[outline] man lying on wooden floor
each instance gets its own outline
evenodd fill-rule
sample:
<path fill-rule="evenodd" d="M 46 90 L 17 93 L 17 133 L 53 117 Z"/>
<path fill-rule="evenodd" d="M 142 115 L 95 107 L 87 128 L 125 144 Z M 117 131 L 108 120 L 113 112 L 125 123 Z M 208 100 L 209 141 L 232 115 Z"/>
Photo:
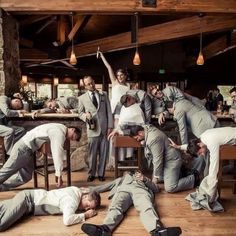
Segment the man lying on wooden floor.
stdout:
<path fill-rule="evenodd" d="M 120 224 L 124 217 L 125 212 L 133 205 L 140 214 L 140 218 L 146 230 L 153 236 L 179 236 L 181 233 L 181 227 L 171 227 L 165 228 L 162 224 L 157 213 L 156 212 L 153 204 L 154 200 L 154 194 L 159 191 L 158 185 L 145 176 L 139 171 L 137 171 L 133 174 L 128 172 L 122 177 L 118 178 L 113 181 L 100 186 L 92 187 L 91 188 L 92 191 L 96 191 L 100 193 L 111 190 L 108 198 L 113 200 L 110 204 L 106 218 L 104 220 L 103 225 L 87 224 L 88 223 L 83 224 L 81 228 L 87 235 L 92 236 L 111 236 L 115 228 Z"/>
<path fill-rule="evenodd" d="M 24 190 L 16 194 L 14 198 L 0 202 L 0 231 L 4 231 L 24 216 L 35 215 L 56 215 L 63 214 L 63 223 L 67 226 L 83 222 L 87 219 L 92 217 L 97 214 L 95 208 L 99 207 L 101 203 L 100 195 L 96 191 L 92 191 L 88 193 L 82 193 L 81 189 L 73 186 L 64 188 L 47 191 L 42 189 Z M 85 212 L 76 214 L 77 210 Z"/>

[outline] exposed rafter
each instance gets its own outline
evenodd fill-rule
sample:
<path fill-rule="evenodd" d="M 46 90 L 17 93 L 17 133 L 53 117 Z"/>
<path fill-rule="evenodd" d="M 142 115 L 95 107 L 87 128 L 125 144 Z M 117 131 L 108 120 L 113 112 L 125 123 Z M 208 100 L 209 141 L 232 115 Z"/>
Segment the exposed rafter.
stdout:
<path fill-rule="evenodd" d="M 173 0 L 158 0 L 156 7 L 142 7 L 142 1 L 134 0 L 112 0 L 114 1 L 106 0 L 96 0 L 92 1 L 84 0 L 77 1 L 71 0 L 64 1 L 64 0 L 53 1 L 43 0 L 39 1 L 27 0 L 1 0 L 1 7 L 6 11 L 10 11 L 22 13 L 23 12 L 51 12 L 53 11 L 58 14 L 58 11 L 68 12 L 75 11 L 79 13 L 106 13 L 110 14 L 121 13 L 130 13 L 139 12 L 157 14 L 170 12 L 174 13 L 179 12 L 197 12 L 220 13 L 236 13 L 236 0 L 208 0 L 210 1 L 202 0 L 183 0 L 179 1 Z"/>
<path fill-rule="evenodd" d="M 138 38 L 139 36 L 139 44 L 142 45 L 152 44 L 160 42 L 179 39 L 199 34 L 200 30 L 199 18 L 197 17 L 190 17 L 161 24 L 143 28 L 139 28 Z M 124 33 L 109 37 L 80 44 L 75 46 L 75 50 L 76 56 L 80 57 L 95 54 L 98 46 L 100 46 L 100 48 L 103 52 L 120 50 L 134 47 L 135 45 L 131 43 L 130 36 L 130 32 Z M 225 30 L 235 28 L 236 26 L 236 18 L 233 16 L 204 16 L 201 21 L 201 30 L 205 33 L 225 31 Z M 67 55 L 69 56 L 71 48 L 67 51 Z"/>

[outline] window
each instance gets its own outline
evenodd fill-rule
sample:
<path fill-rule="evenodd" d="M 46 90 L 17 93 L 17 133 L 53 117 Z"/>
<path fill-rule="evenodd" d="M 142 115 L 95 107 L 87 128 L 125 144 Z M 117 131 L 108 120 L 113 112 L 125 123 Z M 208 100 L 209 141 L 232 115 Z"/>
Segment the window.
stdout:
<path fill-rule="evenodd" d="M 36 90 L 37 98 L 44 98 L 42 99 L 48 98 L 52 98 L 52 85 L 50 84 L 36 83 Z"/>
<path fill-rule="evenodd" d="M 78 84 L 58 84 L 58 93 L 57 97 L 63 97 L 74 96 L 78 96 L 79 91 L 78 86 Z"/>
<path fill-rule="evenodd" d="M 217 87 L 220 91 L 220 92 L 223 96 L 225 102 L 226 100 L 226 104 L 230 106 L 232 103 L 232 99 L 229 93 L 229 90 L 235 86 L 227 86 L 223 85 L 221 86 L 217 86 Z"/>

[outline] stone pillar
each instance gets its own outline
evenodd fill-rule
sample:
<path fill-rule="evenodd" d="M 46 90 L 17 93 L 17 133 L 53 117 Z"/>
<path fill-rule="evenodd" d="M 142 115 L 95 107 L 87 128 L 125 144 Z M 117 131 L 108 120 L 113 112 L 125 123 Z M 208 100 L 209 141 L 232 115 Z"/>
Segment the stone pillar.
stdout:
<path fill-rule="evenodd" d="M 19 91 L 19 82 L 21 78 L 20 64 L 19 57 L 19 40 L 18 25 L 16 20 L 12 17 L 0 9 L 0 95 L 6 94 L 8 97 L 14 93 Z"/>

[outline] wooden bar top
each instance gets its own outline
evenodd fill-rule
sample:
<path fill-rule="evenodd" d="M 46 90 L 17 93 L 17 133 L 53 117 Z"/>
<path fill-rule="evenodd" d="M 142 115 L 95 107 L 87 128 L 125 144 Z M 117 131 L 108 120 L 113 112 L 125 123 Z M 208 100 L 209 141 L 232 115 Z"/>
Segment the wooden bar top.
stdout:
<path fill-rule="evenodd" d="M 36 115 L 38 116 L 35 116 L 34 120 L 41 119 L 79 119 L 78 114 L 76 113 L 48 113 L 40 114 L 40 113 Z M 32 116 L 33 113 L 25 113 L 23 116 L 19 117 L 12 117 L 10 118 L 17 119 L 25 119 L 23 118 L 28 119 L 33 119 Z"/>

